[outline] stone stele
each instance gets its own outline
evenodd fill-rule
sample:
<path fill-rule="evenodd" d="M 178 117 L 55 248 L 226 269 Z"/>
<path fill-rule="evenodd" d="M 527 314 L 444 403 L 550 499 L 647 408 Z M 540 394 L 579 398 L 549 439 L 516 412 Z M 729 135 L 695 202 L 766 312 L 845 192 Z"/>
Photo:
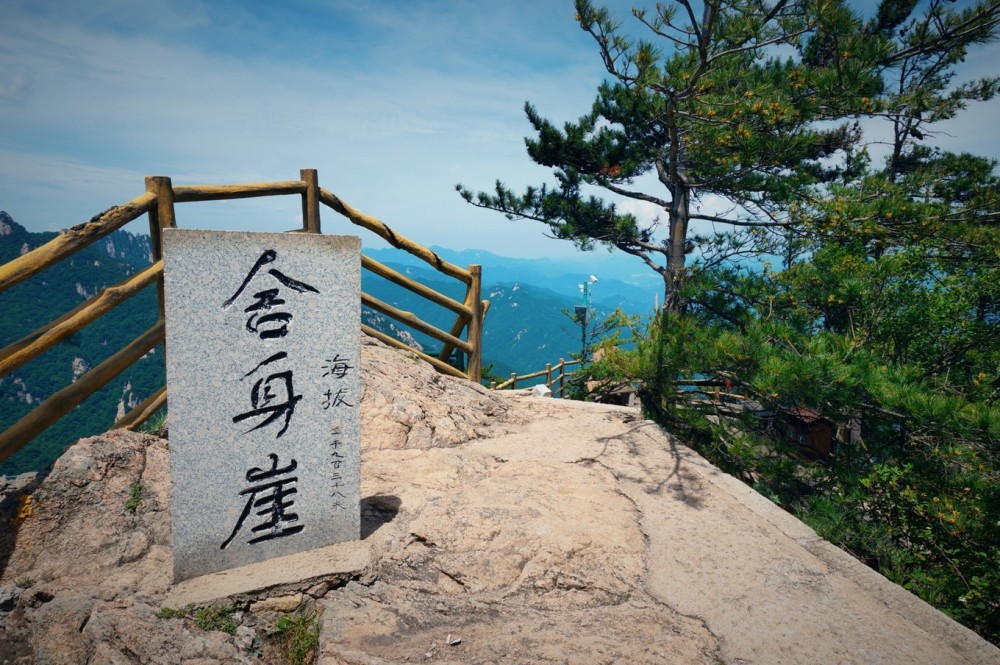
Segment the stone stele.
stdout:
<path fill-rule="evenodd" d="M 360 422 L 360 239 L 355 236 L 237 232 L 167 229 L 163 234 L 170 447 L 172 537 L 175 581 L 360 538 Z"/>

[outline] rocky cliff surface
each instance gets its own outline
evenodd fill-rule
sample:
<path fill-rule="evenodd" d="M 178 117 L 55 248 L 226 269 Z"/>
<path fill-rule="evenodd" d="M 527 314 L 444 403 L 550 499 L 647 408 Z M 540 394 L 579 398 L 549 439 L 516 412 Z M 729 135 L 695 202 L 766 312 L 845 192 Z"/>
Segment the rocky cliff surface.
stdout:
<path fill-rule="evenodd" d="M 746 487 L 729 478 L 628 409 L 488 392 L 477 385 L 441 376 L 403 354 L 367 340 L 363 348 L 362 539 L 325 573 L 288 560 L 277 567 L 293 568 L 292 582 L 270 583 L 260 576 L 238 593 L 213 597 L 211 580 L 186 582 L 187 591 L 171 586 L 168 441 L 121 431 L 81 441 L 67 452 L 26 502 L 13 496 L 6 501 L 20 510 L 14 542 L 0 551 L 0 663 L 280 663 L 277 628 L 286 611 L 314 619 L 320 631 L 315 656 L 320 663 L 674 663 L 739 663 L 1000 662 L 1000 651 L 826 543 Z M 223 622 L 212 624 L 195 607 L 177 607 L 184 592 L 214 599 L 198 604 L 226 605 Z"/>

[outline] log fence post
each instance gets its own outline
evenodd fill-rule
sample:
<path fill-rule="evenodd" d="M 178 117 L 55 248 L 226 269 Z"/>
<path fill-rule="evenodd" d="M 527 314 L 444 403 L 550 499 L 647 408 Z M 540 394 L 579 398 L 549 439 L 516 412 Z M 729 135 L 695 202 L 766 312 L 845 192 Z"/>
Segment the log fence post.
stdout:
<path fill-rule="evenodd" d="M 468 355 L 466 372 L 470 379 L 478 383 L 481 379 L 483 351 L 482 334 L 484 319 L 484 303 L 481 296 L 482 280 L 482 265 L 469 265 L 468 268 L 471 279 L 468 289 L 468 294 L 465 305 L 472 310 L 472 316 L 468 322 L 467 335 L 467 341 L 472 347 L 472 351 Z"/>
<path fill-rule="evenodd" d="M 148 215 L 152 250 L 154 263 L 162 259 L 162 228 L 176 228 L 176 221 L 174 203 L 174 193 L 171 178 L 163 176 L 148 176 L 145 180 L 146 191 L 155 194 L 157 198 L 155 207 L 151 209 Z M 160 320 L 165 318 L 165 307 L 163 287 L 163 281 L 161 277 L 157 284 L 157 294 Z"/>
<path fill-rule="evenodd" d="M 301 169 L 300 174 L 301 180 L 306 183 L 306 189 L 302 196 L 303 224 L 303 231 L 307 233 L 321 233 L 319 196 L 318 173 L 316 169 Z"/>

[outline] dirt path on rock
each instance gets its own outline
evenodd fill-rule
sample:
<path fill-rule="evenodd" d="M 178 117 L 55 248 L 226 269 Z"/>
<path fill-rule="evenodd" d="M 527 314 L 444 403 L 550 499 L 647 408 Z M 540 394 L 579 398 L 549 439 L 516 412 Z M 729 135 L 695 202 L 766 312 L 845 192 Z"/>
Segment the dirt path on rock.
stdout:
<path fill-rule="evenodd" d="M 457 449 L 371 452 L 366 458 L 365 494 L 401 491 L 399 518 L 380 534 L 385 549 L 376 586 L 335 591 L 320 603 L 326 610 L 324 662 L 365 662 L 373 656 L 388 662 L 546 662 L 907 663 L 1000 663 L 1000 650 L 819 538 L 810 529 L 626 408 L 522 397 L 515 398 L 533 414 L 528 424 L 514 433 L 470 442 Z"/>

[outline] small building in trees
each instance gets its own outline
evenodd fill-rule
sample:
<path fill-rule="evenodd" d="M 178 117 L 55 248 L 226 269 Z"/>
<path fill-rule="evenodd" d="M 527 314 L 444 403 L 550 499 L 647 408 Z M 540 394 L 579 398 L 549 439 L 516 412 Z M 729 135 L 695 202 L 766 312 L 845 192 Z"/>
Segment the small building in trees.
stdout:
<path fill-rule="evenodd" d="M 810 456 L 826 458 L 832 454 L 834 441 L 837 430 L 835 423 L 813 410 L 803 407 L 792 407 L 785 410 L 786 420 L 786 436 L 791 443 L 796 444 L 803 453 Z"/>
<path fill-rule="evenodd" d="M 596 386 L 597 382 L 588 382 L 588 391 L 595 395 L 595 401 L 606 404 L 612 404 L 621 406 L 636 407 L 640 407 L 640 402 L 638 394 L 638 390 L 634 385 L 622 382 L 604 386 Z M 595 384 L 592 389 L 591 384 Z"/>

